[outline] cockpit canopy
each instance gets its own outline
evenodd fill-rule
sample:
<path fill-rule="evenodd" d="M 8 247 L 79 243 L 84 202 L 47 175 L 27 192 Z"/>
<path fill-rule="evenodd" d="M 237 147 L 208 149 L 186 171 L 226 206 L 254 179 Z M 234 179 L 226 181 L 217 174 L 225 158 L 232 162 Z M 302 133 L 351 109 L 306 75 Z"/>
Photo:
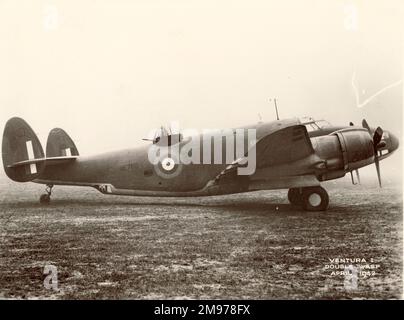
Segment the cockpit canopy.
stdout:
<path fill-rule="evenodd" d="M 160 127 L 160 128 L 156 130 L 153 138 L 151 139 L 144 139 L 142 140 L 148 141 L 152 141 L 153 144 L 157 144 L 166 146 L 170 146 L 175 144 L 181 142 L 184 136 L 180 133 L 174 133 L 170 127 L 167 128 L 163 126 Z"/>
<path fill-rule="evenodd" d="M 300 119 L 301 123 L 302 124 L 306 126 L 308 132 L 310 132 L 328 128 L 332 127 L 332 124 L 325 120 L 316 120 L 310 117 L 305 117 Z"/>

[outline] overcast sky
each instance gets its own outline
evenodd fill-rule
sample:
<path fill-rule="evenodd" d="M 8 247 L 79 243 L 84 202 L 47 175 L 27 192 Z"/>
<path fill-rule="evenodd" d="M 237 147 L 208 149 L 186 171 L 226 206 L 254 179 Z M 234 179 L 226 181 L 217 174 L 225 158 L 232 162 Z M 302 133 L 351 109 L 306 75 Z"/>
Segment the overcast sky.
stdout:
<path fill-rule="evenodd" d="M 233 127 L 256 122 L 260 113 L 264 121 L 274 120 L 275 114 L 270 98 L 276 97 L 281 117 L 306 116 L 326 119 L 335 124 L 359 123 L 365 117 L 372 126 L 380 125 L 402 137 L 402 75 L 403 11 L 401 1 L 319 1 L 265 1 L 175 0 L 31 1 L 0 0 L 0 127 L 12 116 L 23 117 L 38 134 L 45 146 L 47 133 L 54 127 L 63 127 L 76 143 L 82 155 L 140 145 L 151 129 L 176 120 L 184 128 L 210 128 Z M 386 174 L 400 174 L 402 158 L 399 154 L 387 160 L 383 169 Z M 384 87 L 389 87 L 374 98 L 368 99 Z M 354 74 L 358 97 L 352 84 Z"/>

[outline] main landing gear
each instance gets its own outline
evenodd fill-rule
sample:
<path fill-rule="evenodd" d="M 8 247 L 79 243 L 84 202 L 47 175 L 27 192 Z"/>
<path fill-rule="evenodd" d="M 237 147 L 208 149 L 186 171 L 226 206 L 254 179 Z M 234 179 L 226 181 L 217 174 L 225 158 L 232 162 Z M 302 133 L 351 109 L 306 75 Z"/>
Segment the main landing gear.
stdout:
<path fill-rule="evenodd" d="M 289 202 L 293 205 L 302 206 L 305 210 L 310 211 L 323 211 L 327 209 L 329 204 L 329 197 L 327 191 L 323 188 L 319 186 L 314 187 L 294 188 L 288 190 L 288 198 Z"/>
<path fill-rule="evenodd" d="M 49 204 L 51 199 L 51 196 L 53 185 L 47 185 L 45 189 L 46 193 L 47 194 L 42 194 L 40 197 L 40 203 L 43 204 Z"/>

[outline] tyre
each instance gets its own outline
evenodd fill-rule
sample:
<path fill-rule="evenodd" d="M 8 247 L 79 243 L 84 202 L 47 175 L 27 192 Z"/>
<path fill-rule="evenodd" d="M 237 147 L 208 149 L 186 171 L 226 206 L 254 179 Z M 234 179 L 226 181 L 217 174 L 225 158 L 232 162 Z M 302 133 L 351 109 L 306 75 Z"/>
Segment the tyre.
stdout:
<path fill-rule="evenodd" d="M 304 188 L 302 194 L 303 208 L 308 211 L 324 211 L 328 208 L 329 204 L 329 197 L 327 192 L 324 188 L 320 187 L 312 187 L 308 188 Z"/>
<path fill-rule="evenodd" d="M 302 205 L 303 202 L 302 197 L 301 190 L 300 192 L 299 188 L 290 188 L 288 192 L 288 198 L 289 202 L 293 205 Z"/>
<path fill-rule="evenodd" d="M 47 194 L 42 194 L 40 197 L 40 203 L 43 204 L 49 204 L 50 202 L 50 196 Z"/>

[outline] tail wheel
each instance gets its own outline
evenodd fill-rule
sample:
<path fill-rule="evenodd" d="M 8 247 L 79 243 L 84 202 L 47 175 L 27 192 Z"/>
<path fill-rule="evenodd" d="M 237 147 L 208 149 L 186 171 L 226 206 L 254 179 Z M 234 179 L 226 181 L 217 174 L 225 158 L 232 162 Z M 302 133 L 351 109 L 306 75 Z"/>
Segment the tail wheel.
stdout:
<path fill-rule="evenodd" d="M 311 187 L 307 188 L 304 188 L 302 194 L 303 208 L 308 211 L 323 211 L 327 209 L 329 205 L 329 197 L 327 192 L 324 188 L 320 187 Z"/>
<path fill-rule="evenodd" d="M 288 192 L 288 198 L 289 202 L 293 205 L 302 205 L 303 201 L 302 198 L 302 194 L 300 188 L 290 188 Z"/>
<path fill-rule="evenodd" d="M 50 203 L 52 191 L 53 185 L 49 184 L 45 187 L 46 194 L 42 194 L 40 197 L 40 203 L 43 204 L 48 204 Z"/>
<path fill-rule="evenodd" d="M 42 194 L 40 197 L 40 203 L 43 204 L 49 204 L 50 202 L 50 195 L 48 194 Z"/>

